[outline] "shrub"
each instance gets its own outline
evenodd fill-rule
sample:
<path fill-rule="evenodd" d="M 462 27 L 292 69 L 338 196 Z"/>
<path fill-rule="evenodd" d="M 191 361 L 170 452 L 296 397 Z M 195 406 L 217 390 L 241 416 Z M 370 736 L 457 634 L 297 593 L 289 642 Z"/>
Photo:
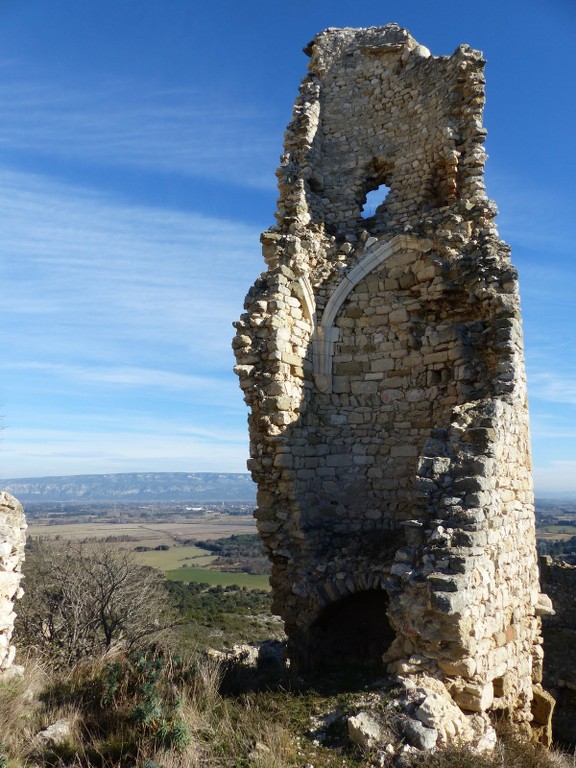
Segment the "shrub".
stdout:
<path fill-rule="evenodd" d="M 16 642 L 19 647 L 30 649 L 56 666 L 67 667 L 88 656 L 96 656 L 119 646 L 130 650 L 161 634 L 174 622 L 162 575 L 152 569 L 137 565 L 128 551 L 88 543 L 33 541 L 28 544 L 24 569 L 26 592 L 20 603 L 15 628 Z"/>
<path fill-rule="evenodd" d="M 133 765 L 137 757 L 153 758 L 158 752 L 171 751 L 181 754 L 191 742 L 191 734 L 182 712 L 187 677 L 194 679 L 194 670 L 158 648 L 145 651 L 118 655 L 112 660 L 101 659 L 90 664 L 79 664 L 69 673 L 57 674 L 40 697 L 45 711 L 56 719 L 62 711 L 73 709 L 77 714 L 84 758 L 87 765 L 106 763 L 121 765 Z M 32 756 L 45 759 L 45 755 Z"/>

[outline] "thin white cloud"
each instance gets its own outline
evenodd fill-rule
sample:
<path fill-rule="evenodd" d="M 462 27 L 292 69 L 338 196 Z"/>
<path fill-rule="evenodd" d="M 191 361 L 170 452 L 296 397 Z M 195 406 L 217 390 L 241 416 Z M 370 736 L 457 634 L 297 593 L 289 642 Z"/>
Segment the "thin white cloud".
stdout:
<path fill-rule="evenodd" d="M 133 433 L 96 434 L 92 432 L 72 434 L 55 430 L 53 433 L 39 433 L 21 441 L 16 436 L 11 442 L 11 450 L 9 454 L 0 449 L 2 461 L 2 476 L 6 478 L 33 476 L 133 471 L 219 471 L 246 472 L 247 445 L 231 441 L 229 436 L 224 435 L 222 440 L 204 439 L 197 436 L 176 436 L 164 433 L 139 433 L 136 441 Z"/>
<path fill-rule="evenodd" d="M 3 477 L 114 471 L 244 471 L 247 452 L 246 410 L 232 369 L 231 324 L 241 313 L 245 292 L 263 266 L 256 230 L 241 223 L 173 210 L 127 204 L 85 188 L 59 183 L 42 176 L 5 170 L 0 173 L 0 208 L 3 213 L 3 238 L 0 274 L 5 291 L 0 307 L 0 344 L 3 350 L 3 378 L 0 396 L 3 431 L 0 435 L 0 465 Z"/>
<path fill-rule="evenodd" d="M 147 90 L 129 83 L 108 83 L 79 91 L 65 83 L 11 81 L 7 69 L 4 84 L 0 85 L 0 111 L 3 117 L 0 135 L 0 148 L 40 154 L 83 163 L 122 167 L 133 167 L 149 171 L 215 179 L 242 186 L 268 188 L 274 187 L 273 166 L 276 162 L 279 142 L 268 116 L 244 104 L 235 104 L 229 99 L 218 101 L 210 94 L 189 89 Z"/>
<path fill-rule="evenodd" d="M 40 375 L 46 381 L 49 377 L 63 380 L 72 388 L 77 388 L 79 384 L 108 384 L 128 388 L 152 388 L 157 392 L 163 389 L 189 393 L 198 402 L 220 403 L 225 395 L 230 395 L 230 382 L 214 377 L 184 374 L 163 370 L 133 367 L 106 367 L 44 362 L 8 362 L 3 366 L 7 376 L 13 371 L 34 376 Z"/>
<path fill-rule="evenodd" d="M 556 273 L 557 268 L 550 256 L 574 256 L 574 242 L 570 225 L 573 218 L 573 196 L 567 196 L 563 190 L 548 185 L 540 179 L 516 176 L 493 168 L 489 165 L 487 177 L 489 194 L 497 201 L 500 211 L 497 222 L 501 234 L 513 247 L 513 260 L 516 246 L 542 254 L 542 262 L 530 265 L 535 275 L 537 270 L 548 275 Z"/>
<path fill-rule="evenodd" d="M 568 375 L 546 372 L 532 372 L 529 377 L 529 390 L 531 398 L 536 398 L 553 403 L 576 405 L 576 380 Z"/>
<path fill-rule="evenodd" d="M 4 478 L 67 474 L 133 471 L 219 471 L 246 472 L 246 459 L 248 455 L 248 441 L 244 417 L 209 419 L 202 410 L 187 414 L 184 410 L 177 416 L 171 416 L 160 410 L 157 415 L 128 411 L 119 419 L 113 414 L 65 414 L 51 413 L 39 424 L 9 426 L 0 435 L 0 476 Z"/>
<path fill-rule="evenodd" d="M 2 332 L 8 345 L 17 345 L 19 332 L 26 337 L 22 347 L 30 351 L 43 348 L 55 355 L 71 352 L 97 357 L 116 356 L 117 363 L 143 345 L 149 351 L 158 345 L 164 345 L 164 355 L 184 354 L 198 363 L 221 366 L 224 354 L 228 367 L 232 320 L 240 314 L 245 291 L 262 267 L 257 231 L 240 223 L 177 211 L 123 204 L 87 190 L 59 183 L 35 175 L 0 171 L 0 206 L 4 215 L 2 281 L 11 288 L 0 309 L 6 318 Z"/>

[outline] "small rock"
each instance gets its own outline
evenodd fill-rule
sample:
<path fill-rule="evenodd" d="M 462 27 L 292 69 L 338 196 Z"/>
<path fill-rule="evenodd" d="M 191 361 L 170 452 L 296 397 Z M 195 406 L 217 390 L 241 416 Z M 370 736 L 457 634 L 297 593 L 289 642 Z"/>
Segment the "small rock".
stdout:
<path fill-rule="evenodd" d="M 438 732 L 435 728 L 431 728 L 416 720 L 409 719 L 402 723 L 402 733 L 410 745 L 420 750 L 431 750 L 435 748 L 438 738 Z"/>
<path fill-rule="evenodd" d="M 13 664 L 7 670 L 2 673 L 2 677 L 3 683 L 11 679 L 23 677 L 25 671 L 25 667 L 21 665 Z"/>
<path fill-rule="evenodd" d="M 371 715 L 366 712 L 360 712 L 356 715 L 348 718 L 348 734 L 351 741 L 361 747 L 362 749 L 369 750 L 373 749 L 381 743 L 382 733 L 380 725 Z"/>
<path fill-rule="evenodd" d="M 37 734 L 37 740 L 42 744 L 49 747 L 54 747 L 64 743 L 72 736 L 72 729 L 70 721 L 65 719 L 60 719 Z"/>
<path fill-rule="evenodd" d="M 260 757 L 271 754 L 271 749 L 265 744 L 263 742 L 257 741 L 249 754 L 249 758 L 252 760 L 258 759 Z"/>

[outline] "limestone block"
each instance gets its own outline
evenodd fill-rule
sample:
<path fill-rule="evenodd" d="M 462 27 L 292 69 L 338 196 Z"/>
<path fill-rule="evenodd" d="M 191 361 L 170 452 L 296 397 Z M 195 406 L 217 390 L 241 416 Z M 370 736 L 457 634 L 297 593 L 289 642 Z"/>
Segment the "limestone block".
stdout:
<path fill-rule="evenodd" d="M 72 723 L 68 720 L 63 718 L 58 720 L 40 732 L 36 736 L 36 741 L 46 747 L 57 747 L 67 742 L 72 737 Z"/>
<path fill-rule="evenodd" d="M 487 711 L 491 707 L 494 700 L 494 687 L 492 682 L 488 682 L 484 684 L 468 684 L 462 692 L 455 694 L 454 699 L 462 709 L 477 712 L 482 712 Z"/>
<path fill-rule="evenodd" d="M 546 691 L 539 684 L 533 686 L 532 691 L 533 695 L 532 702 L 533 727 L 538 741 L 548 748 L 552 745 L 552 716 L 556 702 L 552 695 Z"/>
<path fill-rule="evenodd" d="M 456 743 L 460 741 L 470 743 L 474 737 L 474 731 L 467 718 L 462 711 L 455 703 L 445 687 L 440 681 L 424 678 L 418 685 L 416 693 L 424 698 L 414 713 L 414 717 L 426 726 L 437 731 L 439 746 Z"/>
<path fill-rule="evenodd" d="M 434 728 L 428 727 L 418 720 L 408 719 L 401 722 L 400 728 L 402 734 L 409 744 L 419 750 L 433 750 L 436 746 L 438 739 L 438 731 Z"/>
<path fill-rule="evenodd" d="M 26 523 L 23 510 L 19 503 L 11 496 L 4 492 L 0 492 L 0 641 L 0 672 L 4 672 L 11 666 L 15 652 L 14 647 L 9 644 L 16 615 L 13 609 L 14 602 L 22 593 L 19 586 L 21 578 L 21 567 L 24 557 Z"/>
<path fill-rule="evenodd" d="M 381 727 L 372 714 L 362 711 L 348 719 L 347 723 L 349 739 L 363 749 L 367 751 L 374 749 L 381 745 L 381 741 L 383 732 Z"/>
<path fill-rule="evenodd" d="M 444 660 L 439 660 L 438 663 L 440 668 L 447 676 L 454 677 L 472 678 L 475 673 L 477 668 L 477 661 L 473 658 L 465 658 L 460 660 L 454 660 L 450 661 Z"/>
<path fill-rule="evenodd" d="M 543 593 L 540 593 L 538 599 L 535 611 L 537 616 L 551 616 L 555 614 L 555 611 L 553 606 L 552 601 L 549 596 Z"/>

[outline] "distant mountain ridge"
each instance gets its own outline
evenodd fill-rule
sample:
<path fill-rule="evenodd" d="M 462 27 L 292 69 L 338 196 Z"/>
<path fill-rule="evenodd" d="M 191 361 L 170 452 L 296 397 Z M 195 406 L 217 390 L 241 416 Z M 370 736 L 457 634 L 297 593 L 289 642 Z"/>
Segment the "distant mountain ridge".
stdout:
<path fill-rule="evenodd" d="M 123 473 L 21 478 L 0 480 L 0 489 L 9 492 L 23 503 L 37 501 L 47 502 L 84 501 L 98 502 L 117 501 L 135 502 L 142 501 L 255 501 L 256 488 L 248 473 L 178 473 L 153 472 L 149 473 Z"/>

